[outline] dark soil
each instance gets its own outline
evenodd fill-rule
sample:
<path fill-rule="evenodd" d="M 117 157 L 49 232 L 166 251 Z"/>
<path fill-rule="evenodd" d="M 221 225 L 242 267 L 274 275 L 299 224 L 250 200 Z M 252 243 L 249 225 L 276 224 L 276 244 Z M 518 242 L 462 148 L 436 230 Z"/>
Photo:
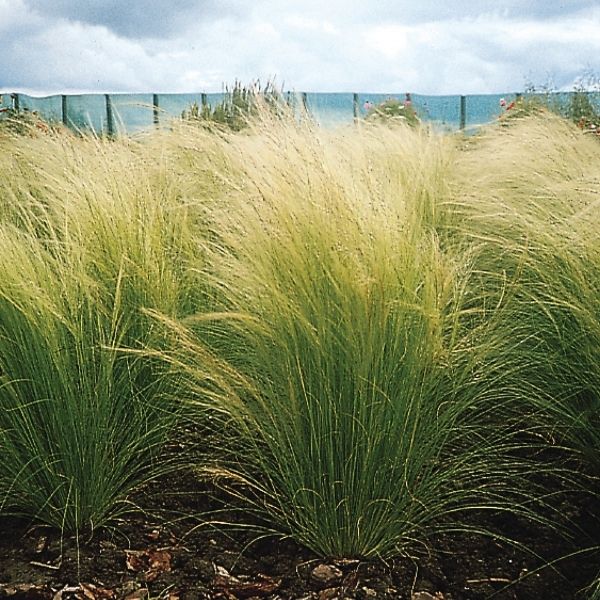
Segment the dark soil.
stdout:
<path fill-rule="evenodd" d="M 544 526 L 504 515 L 478 515 L 472 522 L 474 527 L 498 530 L 498 538 L 464 533 L 443 534 L 428 540 L 423 556 L 397 559 L 388 562 L 321 559 L 289 540 L 263 539 L 252 542 L 253 534 L 241 531 L 227 533 L 215 527 L 197 527 L 201 520 L 188 517 L 177 519 L 173 515 L 197 514 L 214 507 L 215 499 L 190 472 L 170 477 L 149 486 L 137 500 L 142 507 L 162 505 L 157 514 L 138 512 L 112 529 L 98 532 L 90 539 L 60 536 L 58 532 L 13 519 L 0 520 L 0 598 L 19 600 L 65 600 L 72 598 L 93 600 L 154 599 L 174 600 L 299 599 L 310 600 L 361 599 L 459 600 L 493 598 L 500 600 L 540 600 L 585 598 L 584 588 L 590 584 L 600 568 L 600 553 L 591 551 L 567 556 L 600 542 L 600 509 L 593 497 L 580 494 L 562 497 L 561 514 L 581 530 L 569 542 Z M 528 551 L 502 541 L 502 535 L 520 542 Z M 219 516 L 224 520 L 236 520 L 233 513 Z"/>

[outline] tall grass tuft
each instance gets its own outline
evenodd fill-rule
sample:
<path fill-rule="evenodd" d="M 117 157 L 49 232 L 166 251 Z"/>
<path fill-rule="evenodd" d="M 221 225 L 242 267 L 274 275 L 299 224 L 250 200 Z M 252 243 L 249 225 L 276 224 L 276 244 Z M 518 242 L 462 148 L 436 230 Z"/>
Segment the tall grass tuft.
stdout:
<path fill-rule="evenodd" d="M 517 443 L 511 430 L 499 425 L 504 405 L 513 402 L 515 373 L 523 367 L 502 351 L 511 346 L 511 324 L 496 328 L 481 318 L 475 326 L 466 326 L 472 309 L 472 251 L 445 253 L 435 229 L 441 225 L 438 203 L 447 197 L 453 145 L 425 131 L 372 127 L 356 132 L 330 134 L 288 124 L 236 139 L 237 167 L 242 174 L 239 192 L 222 211 L 215 210 L 206 277 L 212 281 L 215 321 L 208 316 L 189 323 L 199 337 L 240 374 L 219 402 L 230 436 L 209 472 L 224 477 L 277 532 L 290 535 L 320 554 L 339 556 L 387 556 L 416 547 L 431 530 L 465 525 L 457 513 L 472 508 L 527 510 L 518 485 L 528 466 L 510 456 Z M 194 368 L 194 346 L 183 360 Z"/>
<path fill-rule="evenodd" d="M 485 245 L 477 265 L 482 274 L 482 284 L 491 296 L 503 304 L 507 319 L 520 324 L 518 336 L 533 360 L 524 375 L 539 391 L 524 400 L 525 405 L 533 401 L 548 420 L 545 425 L 553 439 L 578 451 L 593 470 L 600 468 L 600 253 L 600 178 L 600 148 L 598 142 L 557 117 L 547 116 L 513 123 L 509 128 L 488 131 L 457 163 L 458 183 L 463 197 L 454 208 L 459 239 Z M 513 282 L 511 295 L 504 294 L 505 280 Z"/>
<path fill-rule="evenodd" d="M 13 141 L 16 152 L 1 188 L 7 209 L 0 224 L 0 391 L 0 447 L 5 458 L 0 467 L 1 508 L 71 531 L 100 526 L 127 508 L 128 496 L 135 487 L 169 466 L 159 455 L 177 413 L 167 402 L 178 385 L 176 376 L 155 359 L 123 351 L 164 347 L 165 340 L 155 321 L 147 316 L 143 309 L 153 309 L 177 318 L 199 309 L 198 275 L 194 270 L 202 260 L 197 239 L 195 210 L 160 158 L 149 154 L 131 141 L 108 143 L 96 140 L 64 137 Z"/>

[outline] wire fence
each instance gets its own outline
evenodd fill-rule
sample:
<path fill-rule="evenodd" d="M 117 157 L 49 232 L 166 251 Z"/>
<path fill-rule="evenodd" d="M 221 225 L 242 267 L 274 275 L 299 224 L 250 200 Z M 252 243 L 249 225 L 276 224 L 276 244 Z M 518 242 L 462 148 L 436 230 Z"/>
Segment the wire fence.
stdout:
<path fill-rule="evenodd" d="M 174 118 L 178 118 L 194 104 L 205 107 L 215 107 L 226 99 L 227 93 L 169 94 L 105 94 L 59 95 L 36 97 L 18 93 L 0 94 L 0 117 L 10 111 L 34 113 L 49 122 L 60 122 L 77 131 L 92 131 L 109 135 L 130 134 L 167 124 Z M 481 95 L 459 95 L 437 96 L 412 94 L 324 93 L 301 93 L 286 94 L 287 100 L 304 109 L 322 126 L 334 126 L 365 117 L 369 106 L 377 105 L 391 98 L 403 99 L 408 96 L 419 118 L 449 131 L 464 130 L 473 130 L 482 125 L 493 121 L 505 110 L 503 106 L 509 104 L 522 94 L 516 93 Z M 566 103 L 573 92 L 553 93 L 554 101 Z M 600 107 L 600 92 L 591 92 L 587 95 L 596 107 Z"/>

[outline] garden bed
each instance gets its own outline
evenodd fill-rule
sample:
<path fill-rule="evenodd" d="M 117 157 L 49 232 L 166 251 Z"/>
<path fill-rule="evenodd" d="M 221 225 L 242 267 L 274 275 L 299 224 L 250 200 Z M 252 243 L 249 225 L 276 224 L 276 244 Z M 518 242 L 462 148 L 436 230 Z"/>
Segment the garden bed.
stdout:
<path fill-rule="evenodd" d="M 254 128 L 237 133 L 198 126 L 193 120 L 139 140 L 101 140 L 40 134 L 4 140 L 7 159 L 0 167 L 0 515 L 0 597 L 29 600 L 258 599 L 408 598 L 412 600 L 600 598 L 598 476 L 600 472 L 600 187 L 598 141 L 553 115 L 509 120 L 465 142 L 423 129 L 373 124 L 331 133 L 268 113 Z"/>
<path fill-rule="evenodd" d="M 54 600 L 73 598 L 94 600 L 156 598 L 189 600 L 200 599 L 231 600 L 242 598 L 331 600 L 335 598 L 364 599 L 465 600 L 491 598 L 511 600 L 572 599 L 594 580 L 599 553 L 584 552 L 568 557 L 600 540 L 600 514 L 595 499 L 585 494 L 563 495 L 560 513 L 581 531 L 570 542 L 542 526 L 513 516 L 479 514 L 468 518 L 473 527 L 498 531 L 498 537 L 481 536 L 466 532 L 439 535 L 425 542 L 420 556 L 399 558 L 389 561 L 362 561 L 321 559 L 291 541 L 270 539 L 254 540 L 257 534 L 236 532 L 213 527 L 197 527 L 201 520 L 193 516 L 214 508 L 218 499 L 189 472 L 151 484 L 138 498 L 143 510 L 161 505 L 159 512 L 138 512 L 112 530 L 99 531 L 91 538 L 60 537 L 59 532 L 5 517 L 0 523 L 0 598 Z M 501 540 L 501 534 L 523 545 L 523 549 Z M 220 514 L 221 520 L 235 522 L 236 514 Z"/>

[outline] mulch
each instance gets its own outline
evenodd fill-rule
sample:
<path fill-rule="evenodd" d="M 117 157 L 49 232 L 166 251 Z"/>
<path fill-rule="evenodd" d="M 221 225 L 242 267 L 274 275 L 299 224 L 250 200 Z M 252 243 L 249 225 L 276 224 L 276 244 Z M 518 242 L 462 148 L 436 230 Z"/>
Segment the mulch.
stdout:
<path fill-rule="evenodd" d="M 251 532 L 207 525 L 199 516 L 221 501 L 190 471 L 156 481 L 137 495 L 140 510 L 116 524 L 114 528 L 97 531 L 92 537 L 63 537 L 57 531 L 12 518 L 0 518 L 0 597 L 16 600 L 238 600 L 316 600 L 353 599 L 470 600 L 492 598 L 499 600 L 566 600 L 585 597 L 581 590 L 590 585 L 600 568 L 600 552 L 585 550 L 600 543 L 600 506 L 593 494 L 566 494 L 561 499 L 560 515 L 577 529 L 570 540 L 558 535 L 553 529 L 512 515 L 471 514 L 471 526 L 498 531 L 495 537 L 462 532 L 435 536 L 425 541 L 418 555 L 386 561 L 366 561 L 320 558 L 288 539 L 259 538 Z M 219 520 L 235 522 L 238 513 L 219 514 Z M 509 544 L 504 537 L 519 542 Z"/>

